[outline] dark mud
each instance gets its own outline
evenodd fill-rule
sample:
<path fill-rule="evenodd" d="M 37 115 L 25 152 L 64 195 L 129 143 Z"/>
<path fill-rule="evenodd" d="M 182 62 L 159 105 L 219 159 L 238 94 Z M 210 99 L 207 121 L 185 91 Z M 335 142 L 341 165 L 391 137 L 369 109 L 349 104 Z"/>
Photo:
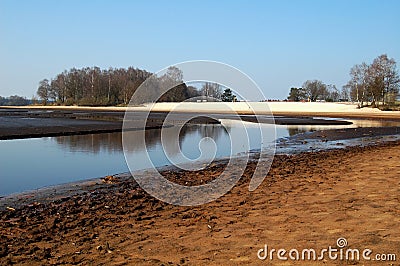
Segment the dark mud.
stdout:
<path fill-rule="evenodd" d="M 111 111 L 107 112 L 99 111 L 84 111 L 78 110 L 72 111 L 58 110 L 14 109 L 0 109 L 0 140 L 9 139 L 13 139 L 60 136 L 90 134 L 101 133 L 122 132 L 123 121 L 125 113 L 120 111 Z M 147 119 L 146 129 L 157 128 L 164 126 L 170 126 L 169 124 L 163 125 L 167 113 L 151 113 Z M 199 116 L 189 121 L 189 123 L 198 124 L 220 123 L 217 120 L 203 116 Z M 138 112 L 135 119 L 144 119 L 145 112 Z M 185 116 L 179 116 L 174 120 L 177 122 L 186 118 Z M 137 128 L 133 127 L 128 130 L 141 130 L 142 128 Z"/>
<path fill-rule="evenodd" d="M 400 134 L 400 127 L 361 127 L 357 128 L 334 129 L 326 130 L 321 130 L 310 132 L 301 133 L 296 135 L 291 138 L 295 141 L 297 140 L 318 139 L 322 141 L 326 141 L 343 140 L 356 138 L 371 137 L 377 137 L 382 136 L 395 135 Z"/>

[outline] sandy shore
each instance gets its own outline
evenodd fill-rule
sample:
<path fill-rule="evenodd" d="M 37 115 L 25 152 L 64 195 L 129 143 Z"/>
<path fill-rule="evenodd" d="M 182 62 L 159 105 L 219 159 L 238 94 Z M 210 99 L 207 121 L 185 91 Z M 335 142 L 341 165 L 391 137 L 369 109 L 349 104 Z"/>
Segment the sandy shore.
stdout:
<path fill-rule="evenodd" d="M 23 265 L 59 264 L 156 265 L 265 265 L 274 264 L 291 265 L 293 261 L 281 261 L 277 259 L 261 261 L 257 258 L 257 251 L 267 244 L 269 248 L 299 249 L 311 248 L 318 250 L 331 246 L 336 247 L 336 240 L 341 237 L 347 238 L 348 248 L 371 249 L 374 255 L 378 253 L 396 253 L 399 257 L 400 189 L 400 142 L 371 147 L 357 147 L 331 151 L 276 157 L 271 170 L 261 186 L 253 192 L 248 192 L 248 183 L 255 163 L 249 164 L 243 177 L 230 193 L 213 202 L 195 207 L 182 207 L 165 204 L 148 195 L 130 180 L 108 179 L 107 189 L 93 190 L 81 195 L 62 198 L 48 204 L 32 204 L 16 210 L 10 209 L 0 212 L 0 264 L 16 263 Z M 187 173 L 165 172 L 168 178 L 177 182 L 184 180 L 190 185 L 196 183 L 201 175 L 204 182 L 221 172 L 224 166 L 216 165 L 206 171 Z M 330 260 L 326 255 L 324 260 L 312 264 L 342 265 L 349 263 L 370 264 L 368 261 L 350 261 Z M 310 261 L 303 261 L 302 265 L 310 265 Z"/>
<path fill-rule="evenodd" d="M 171 110 L 183 112 L 208 113 L 228 113 L 251 114 L 251 113 L 264 114 L 284 115 L 317 116 L 350 117 L 364 117 L 384 119 L 400 119 L 400 111 L 381 111 L 375 108 L 366 108 L 358 109 L 356 103 L 338 103 L 316 102 L 247 102 L 225 103 L 204 102 L 200 103 L 186 102 L 182 103 L 165 103 L 147 104 L 142 106 L 130 107 L 129 110 L 136 111 L 147 111 L 151 110 L 154 112 L 170 112 Z M 36 109 L 55 110 L 104 111 L 125 112 L 128 108 L 126 107 L 87 107 L 65 106 L 33 106 L 28 108 Z M 24 109 L 27 107 L 5 107 L 4 108 Z"/>

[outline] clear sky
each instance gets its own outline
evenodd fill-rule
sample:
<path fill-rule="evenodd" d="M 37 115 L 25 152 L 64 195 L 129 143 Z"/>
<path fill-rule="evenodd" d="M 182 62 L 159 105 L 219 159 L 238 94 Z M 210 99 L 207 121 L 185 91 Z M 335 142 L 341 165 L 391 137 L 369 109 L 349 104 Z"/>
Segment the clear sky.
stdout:
<path fill-rule="evenodd" d="M 355 64 L 365 61 L 369 63 L 380 54 L 386 53 L 400 63 L 400 1 L 337 0 L 295 1 L 183 1 L 111 1 L 85 1 L 77 0 L 41 1 L 0 0 L 0 95 L 5 96 L 16 94 L 30 98 L 35 94 L 40 79 L 53 77 L 65 69 L 97 66 L 101 68 L 133 66 L 153 72 L 175 63 L 197 59 L 218 61 L 229 64 L 243 71 L 256 81 L 268 98 L 285 98 L 291 86 L 300 86 L 308 79 L 319 79 L 328 84 L 335 84 L 339 89 L 347 82 L 349 69 Z"/>

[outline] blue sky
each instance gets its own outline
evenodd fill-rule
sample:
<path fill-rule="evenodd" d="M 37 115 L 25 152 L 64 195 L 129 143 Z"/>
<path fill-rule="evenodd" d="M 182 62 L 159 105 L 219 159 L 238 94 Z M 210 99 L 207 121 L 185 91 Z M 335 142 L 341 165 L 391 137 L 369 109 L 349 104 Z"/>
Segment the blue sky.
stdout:
<path fill-rule="evenodd" d="M 291 86 L 300 86 L 308 79 L 318 79 L 341 88 L 349 78 L 348 72 L 353 65 L 364 61 L 368 63 L 381 54 L 385 53 L 400 62 L 400 1 L 322 1 L 154 1 L 76 1 L 72 0 L 50 1 L 40 1 L 0 0 L 0 95 L 5 96 L 16 94 L 30 98 L 35 94 L 39 81 L 44 78 L 51 78 L 64 70 L 74 67 L 98 66 L 102 68 L 135 66 L 153 72 L 172 64 L 196 59 L 219 61 L 237 67 L 256 81 L 267 98 L 285 98 Z"/>

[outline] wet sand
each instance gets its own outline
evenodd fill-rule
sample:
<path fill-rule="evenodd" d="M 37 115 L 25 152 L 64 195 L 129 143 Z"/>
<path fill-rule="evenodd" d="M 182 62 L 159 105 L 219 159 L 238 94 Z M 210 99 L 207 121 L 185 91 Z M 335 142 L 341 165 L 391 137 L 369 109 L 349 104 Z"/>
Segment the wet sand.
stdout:
<path fill-rule="evenodd" d="M 9 108 L 5 109 L 0 109 L 0 139 L 14 139 L 38 137 L 44 137 L 83 134 L 116 132 L 121 130 L 123 120 L 119 118 L 118 114 L 94 112 L 66 111 L 51 111 L 44 109 L 36 109 L 22 108 L 16 109 Z"/>
<path fill-rule="evenodd" d="M 0 264 L 16 263 L 22 265 L 62 264 L 153 265 L 271 265 L 271 260 L 261 261 L 257 258 L 257 251 L 267 245 L 271 248 L 299 249 L 312 248 L 319 250 L 335 245 L 339 236 L 347 239 L 348 247 L 361 249 L 370 248 L 375 253 L 395 253 L 399 256 L 400 233 L 398 229 L 400 221 L 400 142 L 367 147 L 356 147 L 337 150 L 275 157 L 271 170 L 261 186 L 252 192 L 248 192 L 248 185 L 255 163 L 249 163 L 243 177 L 229 193 L 214 202 L 195 207 L 183 207 L 170 205 L 154 199 L 141 189 L 130 179 L 106 178 L 104 185 L 75 196 L 69 196 L 44 204 L 34 203 L 21 208 L 10 208 L 0 212 Z M 166 172 L 167 177 L 178 182 L 183 179 L 191 185 L 196 184 L 201 176 L 204 182 L 221 172 L 224 165 L 216 164 L 208 170 L 188 173 Z M 326 255 L 324 260 L 317 263 L 330 265 L 357 264 L 353 261 L 330 261 Z M 280 261 L 274 256 L 273 264 L 290 265 L 291 261 Z M 310 265 L 310 261 L 304 261 L 302 265 Z M 360 265 L 370 262 L 360 261 Z"/>
<path fill-rule="evenodd" d="M 90 134 L 99 133 L 122 132 L 123 121 L 125 113 L 120 111 L 92 110 L 83 110 L 79 108 L 65 110 L 63 109 L 54 109 L 24 108 L 14 109 L 10 108 L 0 109 L 0 140 L 60 136 Z M 162 127 L 166 114 L 154 112 L 150 114 L 146 121 L 146 129 L 157 128 Z M 202 116 L 190 120 L 190 123 L 218 123 L 218 121 Z M 143 119 L 145 112 L 137 112 L 137 119 Z M 129 130 L 142 130 L 138 125 L 138 128 L 133 127 Z M 180 120 L 184 119 L 185 115 L 177 115 Z"/>
<path fill-rule="evenodd" d="M 290 139 L 297 140 L 318 139 L 322 141 L 344 140 L 348 139 L 359 138 L 375 138 L 381 136 L 396 135 L 400 134 L 400 127 L 391 126 L 389 127 L 368 127 L 350 128 L 342 129 L 320 130 L 311 132 L 307 132 L 295 135 Z"/>

